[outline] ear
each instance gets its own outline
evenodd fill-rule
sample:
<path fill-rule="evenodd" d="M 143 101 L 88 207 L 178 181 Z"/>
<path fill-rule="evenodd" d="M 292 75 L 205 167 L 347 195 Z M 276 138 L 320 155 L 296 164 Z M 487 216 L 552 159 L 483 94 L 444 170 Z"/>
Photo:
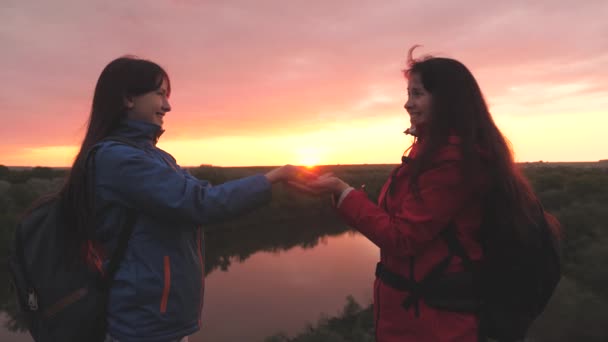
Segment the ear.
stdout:
<path fill-rule="evenodd" d="M 132 109 L 134 106 L 134 101 L 132 96 L 124 96 L 123 98 L 123 102 L 124 106 L 128 109 Z"/>

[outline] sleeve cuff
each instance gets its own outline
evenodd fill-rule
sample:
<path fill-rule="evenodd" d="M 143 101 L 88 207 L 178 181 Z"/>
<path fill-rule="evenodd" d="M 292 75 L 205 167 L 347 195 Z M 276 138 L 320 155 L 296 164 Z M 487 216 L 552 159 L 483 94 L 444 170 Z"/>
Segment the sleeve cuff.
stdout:
<path fill-rule="evenodd" d="M 353 187 L 349 187 L 344 190 L 343 191 L 339 197 L 337 203 L 336 202 L 336 207 L 339 208 L 344 199 L 350 192 L 354 190 L 354 188 Z"/>

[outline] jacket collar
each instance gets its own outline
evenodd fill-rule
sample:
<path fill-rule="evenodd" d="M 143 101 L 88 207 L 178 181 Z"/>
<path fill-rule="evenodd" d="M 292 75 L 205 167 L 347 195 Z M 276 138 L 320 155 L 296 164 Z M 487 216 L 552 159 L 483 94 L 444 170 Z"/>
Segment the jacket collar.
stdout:
<path fill-rule="evenodd" d="M 165 131 L 159 126 L 155 124 L 143 121 L 130 119 L 122 119 L 118 128 L 113 131 L 111 135 L 114 135 L 124 137 L 140 143 L 145 143 L 155 145 L 160 137 Z"/>
<path fill-rule="evenodd" d="M 421 137 L 416 137 L 414 142 L 404 153 L 402 157 L 402 163 L 406 163 L 417 156 L 418 153 L 424 143 L 424 139 Z M 447 140 L 448 145 L 461 145 L 461 137 L 457 135 L 453 130 Z"/>

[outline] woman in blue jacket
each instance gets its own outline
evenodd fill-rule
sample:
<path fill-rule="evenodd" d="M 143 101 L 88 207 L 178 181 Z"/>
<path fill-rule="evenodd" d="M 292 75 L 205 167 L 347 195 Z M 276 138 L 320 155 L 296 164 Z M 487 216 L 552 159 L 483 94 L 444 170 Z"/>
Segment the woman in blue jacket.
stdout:
<path fill-rule="evenodd" d="M 271 184 L 283 181 L 290 182 L 313 175 L 298 167 L 287 165 L 273 170 L 264 175 L 255 175 L 215 186 L 192 176 L 178 165 L 171 155 L 155 146 L 163 131 L 162 127 L 165 116 L 171 109 L 168 99 L 171 92 L 169 77 L 161 67 L 150 61 L 129 57 L 113 60 L 102 72 L 96 85 L 87 132 L 62 192 L 65 211 L 72 234 L 71 246 L 76 250 L 86 241 L 100 241 L 95 250 L 102 251 L 107 265 L 107 258 L 116 248 L 119 232 L 129 212 L 135 212 L 133 230 L 124 258 L 120 264 L 110 289 L 107 317 L 107 341 L 146 341 L 150 342 L 183 341 L 200 328 L 204 288 L 203 237 L 200 226 L 231 218 L 268 203 L 271 198 Z M 88 186 L 95 190 L 92 209 L 87 200 Z M 89 152 L 95 146 L 97 152 L 90 158 Z"/>

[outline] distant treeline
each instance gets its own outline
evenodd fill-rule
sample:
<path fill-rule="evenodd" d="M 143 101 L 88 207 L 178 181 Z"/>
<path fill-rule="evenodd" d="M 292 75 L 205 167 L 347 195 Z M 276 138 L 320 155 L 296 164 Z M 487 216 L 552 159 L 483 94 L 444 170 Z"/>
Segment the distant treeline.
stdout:
<path fill-rule="evenodd" d="M 50 179 L 60 177 L 64 177 L 67 173 L 69 169 L 62 169 L 47 167 L 34 167 L 30 169 L 11 169 L 4 165 L 0 165 L 0 180 L 9 182 L 10 183 L 22 183 L 32 178 L 46 179 Z"/>

